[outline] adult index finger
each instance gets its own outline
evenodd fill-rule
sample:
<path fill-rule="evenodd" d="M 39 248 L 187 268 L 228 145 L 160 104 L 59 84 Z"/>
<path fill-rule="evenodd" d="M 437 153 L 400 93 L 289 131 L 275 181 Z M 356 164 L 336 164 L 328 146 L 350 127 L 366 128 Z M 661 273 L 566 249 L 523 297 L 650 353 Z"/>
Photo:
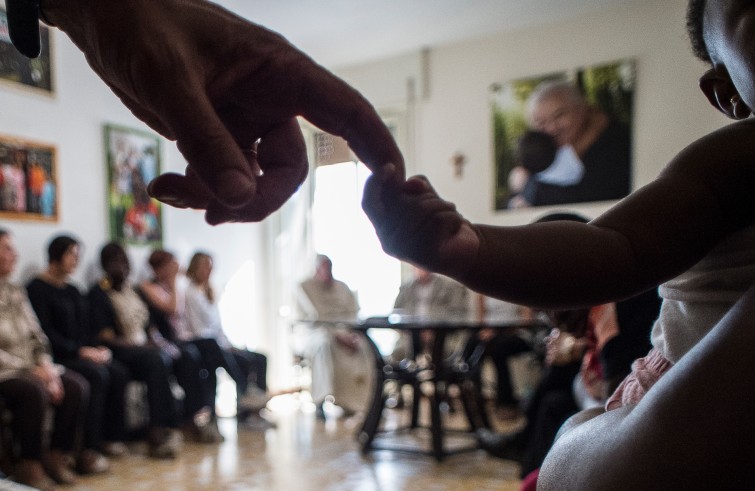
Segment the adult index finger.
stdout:
<path fill-rule="evenodd" d="M 324 131 L 344 138 L 359 158 L 373 171 L 384 165 L 391 163 L 395 166 L 397 175 L 403 180 L 405 174 L 403 157 L 392 135 L 372 105 L 356 90 L 318 64 L 307 58 L 300 72 L 302 79 L 302 87 L 299 95 L 297 109 L 301 115 Z"/>

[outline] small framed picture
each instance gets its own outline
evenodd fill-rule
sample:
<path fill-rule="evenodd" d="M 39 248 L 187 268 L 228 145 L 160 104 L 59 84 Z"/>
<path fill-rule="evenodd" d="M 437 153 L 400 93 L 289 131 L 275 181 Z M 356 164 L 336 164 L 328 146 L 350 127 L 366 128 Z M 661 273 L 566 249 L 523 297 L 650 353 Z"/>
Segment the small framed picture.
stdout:
<path fill-rule="evenodd" d="M 10 40 L 6 10 L 4 8 L 4 2 L 0 1 L 0 84 L 31 91 L 50 96 L 54 96 L 54 76 L 51 52 L 52 46 L 52 32 L 48 27 L 40 23 L 41 45 L 41 51 L 40 56 L 34 59 L 27 58 L 15 49 Z"/>
<path fill-rule="evenodd" d="M 105 125 L 104 130 L 106 151 L 108 211 L 111 239 L 126 244 L 156 246 L 160 246 L 162 242 L 162 210 L 159 202 L 148 195 L 147 184 L 160 173 L 161 163 L 161 151 L 160 138 L 156 135 L 146 132 L 113 125 Z"/>
<path fill-rule="evenodd" d="M 0 135 L 0 218 L 28 220 L 58 221 L 58 188 L 56 150 L 52 144 L 42 143 L 11 136 Z"/>

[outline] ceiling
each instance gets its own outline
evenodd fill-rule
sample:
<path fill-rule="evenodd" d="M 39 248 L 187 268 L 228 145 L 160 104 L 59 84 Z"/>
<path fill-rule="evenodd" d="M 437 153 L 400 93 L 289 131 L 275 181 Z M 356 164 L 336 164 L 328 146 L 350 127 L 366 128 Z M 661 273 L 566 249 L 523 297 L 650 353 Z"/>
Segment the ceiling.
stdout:
<path fill-rule="evenodd" d="M 301 49 L 326 66 L 335 67 L 383 58 L 420 49 L 482 37 L 509 30 L 555 22 L 583 15 L 599 9 L 630 3 L 637 0 L 272 0 L 213 0 L 237 14 L 281 33 Z"/>

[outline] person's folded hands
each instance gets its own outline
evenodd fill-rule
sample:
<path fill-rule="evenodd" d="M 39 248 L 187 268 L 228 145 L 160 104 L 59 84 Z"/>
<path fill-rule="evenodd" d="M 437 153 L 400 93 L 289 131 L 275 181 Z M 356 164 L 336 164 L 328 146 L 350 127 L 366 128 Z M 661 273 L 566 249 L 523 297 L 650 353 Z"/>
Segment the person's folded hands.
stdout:
<path fill-rule="evenodd" d="M 165 137 L 175 141 L 189 165 L 186 175 L 168 174 L 156 178 L 149 187 L 151 195 L 173 206 L 206 209 L 208 222 L 259 221 L 280 207 L 296 190 L 306 177 L 308 167 L 305 144 L 296 117 L 300 115 L 327 132 L 344 137 L 360 159 L 373 170 L 390 161 L 403 173 L 403 159 L 392 137 L 373 107 L 360 94 L 291 45 L 280 35 L 247 21 L 206 0 L 122 0 L 114 3 L 89 0 L 44 0 L 42 15 L 67 34 L 84 53 L 92 68 L 135 115 Z"/>

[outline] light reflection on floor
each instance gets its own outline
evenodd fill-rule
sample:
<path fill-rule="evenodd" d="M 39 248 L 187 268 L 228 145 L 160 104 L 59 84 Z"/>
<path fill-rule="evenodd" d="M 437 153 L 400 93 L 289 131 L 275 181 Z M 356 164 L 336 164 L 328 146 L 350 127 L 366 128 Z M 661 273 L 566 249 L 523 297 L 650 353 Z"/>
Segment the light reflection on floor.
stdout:
<path fill-rule="evenodd" d="M 219 426 L 226 439 L 221 445 L 186 444 L 180 457 L 174 461 L 159 461 L 147 458 L 142 447 L 135 445 L 131 456 L 114 463 L 112 472 L 106 475 L 81 478 L 77 486 L 66 488 L 85 491 L 138 490 L 182 491 L 203 490 L 326 491 L 463 490 L 482 490 L 513 491 L 519 489 L 518 468 L 510 462 L 490 458 L 480 451 L 448 457 L 441 464 L 426 456 L 383 451 L 362 455 L 354 437 L 360 422 L 359 417 L 344 419 L 331 418 L 326 424 L 314 418 L 314 406 L 304 393 L 275 397 L 268 406 L 268 418 L 278 426 L 267 430 L 238 426 L 233 418 L 221 418 Z M 401 415 L 399 411 L 390 410 L 389 420 L 393 425 Z M 338 407 L 326 407 L 332 417 L 338 413 Z"/>

